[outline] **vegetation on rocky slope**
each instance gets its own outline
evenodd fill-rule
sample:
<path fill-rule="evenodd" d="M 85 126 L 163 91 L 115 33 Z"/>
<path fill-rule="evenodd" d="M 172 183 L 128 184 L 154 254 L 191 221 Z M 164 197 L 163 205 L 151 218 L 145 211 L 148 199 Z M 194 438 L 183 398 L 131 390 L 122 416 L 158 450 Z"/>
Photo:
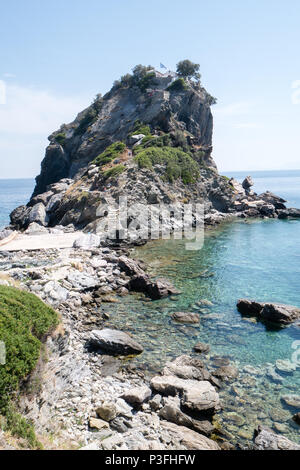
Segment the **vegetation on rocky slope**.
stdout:
<path fill-rule="evenodd" d="M 0 341 L 4 342 L 6 353 L 5 364 L 0 365 L 0 413 L 4 418 L 3 428 L 10 431 L 13 434 L 26 439 L 31 447 L 37 445 L 32 426 L 25 421 L 16 411 L 12 401 L 15 393 L 19 388 L 21 383 L 34 369 L 39 359 L 42 341 L 44 337 L 58 322 L 58 317 L 56 312 L 45 304 L 34 295 L 17 289 L 12 287 L 0 286 Z"/>
<path fill-rule="evenodd" d="M 140 168 L 151 168 L 155 165 L 165 165 L 165 171 L 164 178 L 169 181 L 172 182 L 180 178 L 184 184 L 194 183 L 199 176 L 199 168 L 197 164 L 190 155 L 178 148 L 170 147 L 149 147 L 138 153 L 135 157 L 135 159 Z"/>
<path fill-rule="evenodd" d="M 123 142 L 117 141 L 106 148 L 104 152 L 99 155 L 94 159 L 93 163 L 99 166 L 101 166 L 106 165 L 106 164 L 111 162 L 117 158 L 125 151 L 126 147 L 126 146 Z"/>

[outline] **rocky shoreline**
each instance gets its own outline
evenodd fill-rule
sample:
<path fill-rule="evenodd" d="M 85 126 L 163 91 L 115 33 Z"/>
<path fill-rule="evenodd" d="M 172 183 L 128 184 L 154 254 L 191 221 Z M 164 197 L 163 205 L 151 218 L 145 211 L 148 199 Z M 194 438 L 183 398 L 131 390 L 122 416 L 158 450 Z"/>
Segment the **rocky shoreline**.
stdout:
<path fill-rule="evenodd" d="M 222 404 L 222 389 L 225 383 L 235 383 L 238 373 L 236 367 L 220 359 L 217 368 L 212 368 L 203 355 L 199 358 L 194 356 L 182 356 L 166 364 L 160 375 L 154 377 L 124 361 L 127 355 L 142 354 L 143 346 L 138 343 L 138 339 L 119 332 L 106 329 L 107 315 L 101 311 L 101 305 L 109 303 L 113 306 L 137 284 L 137 276 L 143 279 L 144 293 L 148 295 L 154 292 L 162 297 L 179 293 L 166 281 L 152 281 L 145 272 L 143 264 L 132 259 L 126 248 L 116 251 L 107 247 L 86 247 L 91 240 L 87 234 L 75 243 L 86 248 L 78 248 L 15 252 L 0 252 L 1 284 L 18 286 L 34 293 L 57 310 L 61 316 L 61 325 L 46 341 L 44 355 L 48 360 L 42 360 L 26 384 L 18 405 L 24 416 L 33 421 L 38 437 L 46 448 L 65 448 L 133 450 L 190 449 L 230 450 L 236 448 L 230 441 L 230 435 L 223 431 L 218 418 Z M 257 431 L 253 449 L 277 448 L 299 449 L 298 445 L 263 428 Z M 208 346 L 202 344 L 197 347 L 203 353 L 207 352 Z M 189 322 L 190 318 L 180 316 L 179 321 Z M 285 397 L 290 404 L 297 396 Z M 273 370 L 274 381 L 277 373 Z"/>

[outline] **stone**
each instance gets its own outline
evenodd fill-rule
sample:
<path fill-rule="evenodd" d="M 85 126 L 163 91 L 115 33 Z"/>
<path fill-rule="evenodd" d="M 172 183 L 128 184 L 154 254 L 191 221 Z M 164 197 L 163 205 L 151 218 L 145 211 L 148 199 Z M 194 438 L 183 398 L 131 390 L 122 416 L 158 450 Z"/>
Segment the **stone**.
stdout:
<path fill-rule="evenodd" d="M 214 431 L 214 427 L 209 421 L 205 420 L 198 420 L 194 419 L 185 413 L 180 409 L 180 399 L 177 397 L 169 397 L 164 399 L 164 405 L 158 414 L 160 418 L 176 424 L 181 426 L 185 426 L 189 428 L 194 429 L 208 436 Z"/>
<path fill-rule="evenodd" d="M 73 288 L 74 288 L 80 291 L 95 288 L 98 284 L 98 279 L 84 273 L 77 270 L 76 271 L 72 271 L 68 274 L 67 278 L 68 282 L 70 282 Z"/>
<path fill-rule="evenodd" d="M 168 431 L 168 433 L 172 436 L 174 440 L 178 440 L 182 446 L 186 447 L 187 450 L 220 450 L 220 448 L 216 442 L 184 426 L 179 426 L 170 422 L 166 421 L 161 423 L 161 426 Z"/>
<path fill-rule="evenodd" d="M 273 382 L 278 383 L 282 383 L 284 380 L 284 378 L 276 372 L 274 367 L 272 366 L 268 366 L 266 372 L 266 376 L 272 380 Z"/>
<path fill-rule="evenodd" d="M 275 303 L 262 303 L 245 299 L 240 299 L 237 304 L 237 307 L 240 313 L 248 315 L 257 316 L 259 319 L 281 324 L 285 325 L 293 322 L 300 319 L 300 308 L 288 305 Z"/>
<path fill-rule="evenodd" d="M 198 353 L 202 353 L 205 354 L 209 352 L 210 351 L 210 347 L 209 345 L 204 343 L 198 342 L 194 347 L 194 351 Z"/>
<path fill-rule="evenodd" d="M 45 226 L 48 224 L 49 218 L 48 218 L 44 204 L 40 202 L 39 204 L 34 205 L 30 211 L 28 218 L 29 224 L 33 223 L 34 222 L 39 224 L 43 226 Z"/>
<path fill-rule="evenodd" d="M 276 366 L 277 371 L 287 374 L 293 374 L 293 373 L 296 369 L 296 364 L 287 359 L 285 360 L 281 359 L 277 359 L 275 364 Z"/>
<path fill-rule="evenodd" d="M 158 411 L 161 406 L 161 395 L 157 394 L 149 401 L 149 405 L 152 411 Z"/>
<path fill-rule="evenodd" d="M 257 450 L 300 450 L 300 445 L 296 444 L 285 437 L 280 435 L 275 434 L 274 432 L 267 428 L 261 426 L 257 426 L 259 427 L 255 430 L 254 449 Z"/>
<path fill-rule="evenodd" d="M 50 213 L 56 211 L 59 207 L 61 201 L 63 197 L 63 193 L 57 193 L 59 194 L 54 194 L 50 199 L 46 207 L 46 212 Z"/>
<path fill-rule="evenodd" d="M 200 381 L 197 385 L 187 388 L 184 392 L 182 400 L 182 405 L 194 411 L 202 411 L 213 412 L 220 407 L 220 401 L 219 396 L 214 387 L 207 381 Z"/>
<path fill-rule="evenodd" d="M 242 185 L 242 186 L 246 191 L 250 189 L 254 184 L 253 180 L 252 180 L 251 176 L 248 176 L 243 180 Z"/>
<path fill-rule="evenodd" d="M 96 414 L 103 420 L 107 422 L 109 422 L 116 418 L 118 415 L 117 407 L 114 403 L 105 401 L 96 409 Z"/>
<path fill-rule="evenodd" d="M 200 318 L 199 314 L 188 312 L 174 312 L 172 315 L 172 319 L 176 321 L 181 323 L 185 323 L 194 324 L 199 323 L 200 319 Z"/>
<path fill-rule="evenodd" d="M 47 297 L 48 301 L 52 304 L 58 304 L 67 300 L 68 296 L 68 290 L 60 285 L 60 283 L 56 281 L 49 281 L 49 282 L 45 284 L 43 290 Z"/>
<path fill-rule="evenodd" d="M 299 426 L 300 424 L 300 412 L 296 413 L 293 417 L 293 419 Z"/>
<path fill-rule="evenodd" d="M 206 380 L 210 380 L 211 375 L 205 368 L 203 363 L 200 359 L 186 355 L 182 355 L 171 362 L 167 362 L 163 370 L 163 374 L 168 376 L 173 375 L 183 379 Z"/>
<path fill-rule="evenodd" d="M 133 339 L 127 334 L 121 331 L 109 329 L 105 329 L 101 330 L 93 330 L 90 334 L 90 344 L 109 353 L 116 355 L 122 355 L 141 354 L 143 351 L 143 347 Z"/>
<path fill-rule="evenodd" d="M 107 429 L 109 428 L 109 424 L 105 421 L 100 419 L 94 418 L 90 418 L 89 421 L 89 426 L 91 429 L 95 429 L 100 430 Z"/>
<path fill-rule="evenodd" d="M 152 389 L 159 393 L 163 395 L 170 395 L 174 396 L 178 393 L 182 393 L 187 387 L 197 384 L 197 382 L 193 380 L 186 380 L 176 377 L 172 375 L 167 376 L 166 374 L 162 376 L 156 376 L 151 379 L 150 385 Z"/>
<path fill-rule="evenodd" d="M 281 400 L 288 406 L 300 409 L 300 395 L 292 394 L 287 395 L 281 396 Z"/>
<path fill-rule="evenodd" d="M 28 235 L 33 235 L 37 234 L 48 233 L 48 229 L 42 225 L 36 222 L 31 222 L 28 227 L 25 231 L 24 233 Z"/>
<path fill-rule="evenodd" d="M 127 402 L 131 404 L 136 405 L 134 404 L 140 405 L 145 402 L 151 397 L 152 393 L 151 389 L 147 386 L 145 384 L 145 386 L 133 388 L 125 392 L 122 396 L 123 399 Z"/>
<path fill-rule="evenodd" d="M 235 366 L 229 365 L 225 365 L 227 366 L 222 366 L 216 369 L 213 373 L 216 377 L 223 379 L 235 379 L 239 374 L 238 370 Z"/>

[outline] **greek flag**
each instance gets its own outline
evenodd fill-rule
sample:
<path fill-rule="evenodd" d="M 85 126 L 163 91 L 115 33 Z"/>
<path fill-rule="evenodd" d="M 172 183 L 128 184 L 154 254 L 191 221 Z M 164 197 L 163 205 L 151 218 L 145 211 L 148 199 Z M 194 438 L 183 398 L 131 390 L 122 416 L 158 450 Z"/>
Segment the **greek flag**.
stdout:
<path fill-rule="evenodd" d="M 160 68 L 167 69 L 167 68 L 164 64 L 160 63 Z"/>

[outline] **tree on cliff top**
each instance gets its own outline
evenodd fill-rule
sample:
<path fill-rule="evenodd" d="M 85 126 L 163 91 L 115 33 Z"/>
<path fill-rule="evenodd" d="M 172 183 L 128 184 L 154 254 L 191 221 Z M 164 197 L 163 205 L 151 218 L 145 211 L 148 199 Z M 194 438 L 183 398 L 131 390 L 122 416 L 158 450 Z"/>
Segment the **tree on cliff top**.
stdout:
<path fill-rule="evenodd" d="M 196 64 L 187 59 L 186 60 L 180 61 L 177 65 L 177 73 L 179 77 L 191 79 L 200 80 L 201 76 L 199 72 L 200 66 L 199 64 Z"/>

